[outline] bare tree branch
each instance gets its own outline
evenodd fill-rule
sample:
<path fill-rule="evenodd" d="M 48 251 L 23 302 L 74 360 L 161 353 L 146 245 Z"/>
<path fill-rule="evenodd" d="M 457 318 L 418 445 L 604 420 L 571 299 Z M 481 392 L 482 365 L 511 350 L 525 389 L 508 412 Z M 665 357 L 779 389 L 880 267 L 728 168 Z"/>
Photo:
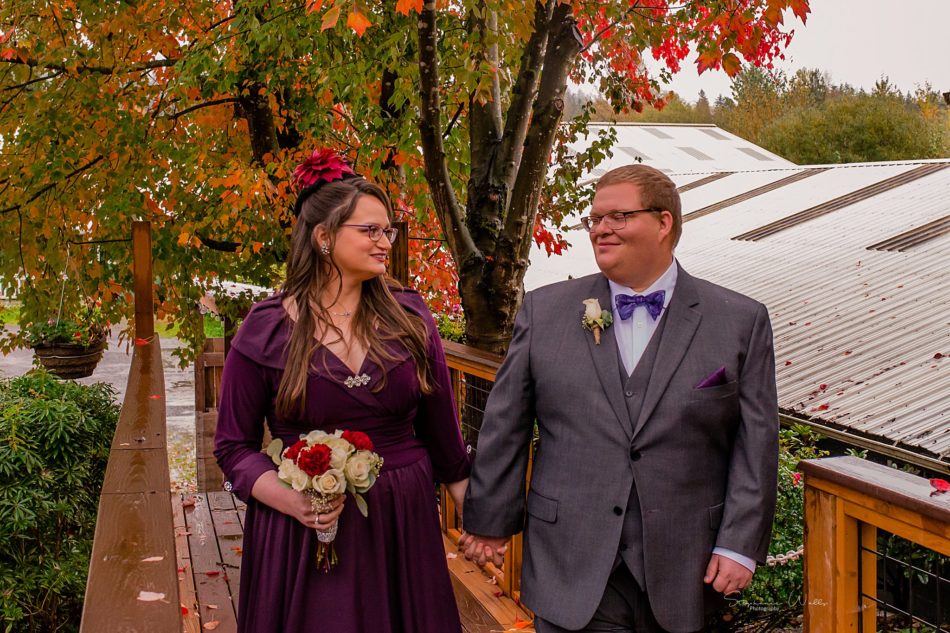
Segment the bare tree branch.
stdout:
<path fill-rule="evenodd" d="M 536 185 L 546 177 L 549 156 L 562 114 L 568 74 L 582 44 L 568 3 L 561 3 L 556 6 L 552 15 L 550 36 L 544 57 L 543 70 L 530 124 L 525 139 L 525 147 L 512 192 L 511 211 L 505 221 L 504 234 L 511 244 L 520 246 L 521 252 L 513 254 L 519 260 L 526 260 L 531 244 L 530 236 L 532 231 L 541 188 Z"/>
<path fill-rule="evenodd" d="M 104 155 L 100 155 L 85 164 L 77 168 L 62 179 L 51 183 L 41 188 L 24 202 L 0 210 L 0 215 L 15 211 L 19 211 L 23 206 L 32 202 L 48 191 L 54 188 L 61 183 L 67 182 L 74 177 L 88 170 L 104 159 Z"/>
<path fill-rule="evenodd" d="M 96 73 L 100 74 L 111 75 L 122 73 L 131 73 L 144 71 L 162 67 L 170 67 L 175 65 L 178 60 L 174 59 L 154 60 L 126 68 L 105 66 L 94 66 L 81 64 L 71 68 L 64 64 L 46 64 L 34 59 L 22 60 L 18 58 L 0 59 L 1 62 L 24 65 L 58 71 L 67 72 L 74 71 Z"/>
<path fill-rule="evenodd" d="M 463 214 L 454 190 L 446 161 L 441 129 L 441 107 L 439 85 L 436 15 L 436 0 L 426 0 L 418 22 L 420 91 L 421 95 L 420 133 L 426 176 L 434 202 L 436 213 L 453 254 L 460 268 L 472 257 L 477 257 L 479 253 L 464 222 Z"/>
<path fill-rule="evenodd" d="M 474 47 L 471 56 L 478 71 L 483 74 L 487 71 L 492 73 L 490 96 L 487 97 L 475 89 L 470 97 L 469 117 L 470 135 L 473 140 L 471 144 L 471 169 L 473 184 L 484 181 L 495 154 L 496 146 L 501 139 L 503 126 L 499 76 L 499 59 L 497 41 L 497 13 L 486 6 L 485 0 L 480 0 L 476 11 L 474 8 L 468 17 L 469 28 L 480 36 L 478 46 Z"/>
<path fill-rule="evenodd" d="M 497 179 L 505 184 L 508 191 L 512 190 L 521 160 L 525 137 L 530 119 L 530 113 L 539 81 L 553 12 L 556 2 L 552 0 L 536 0 L 534 7 L 534 31 L 524 49 L 516 82 L 512 88 L 512 99 L 506 115 L 506 121 L 498 160 L 496 161 Z"/>
<path fill-rule="evenodd" d="M 165 118 L 174 120 L 189 113 L 202 108 L 211 107 L 219 105 L 239 102 L 239 98 L 229 97 L 204 102 L 196 104 L 182 110 L 169 115 Z"/>

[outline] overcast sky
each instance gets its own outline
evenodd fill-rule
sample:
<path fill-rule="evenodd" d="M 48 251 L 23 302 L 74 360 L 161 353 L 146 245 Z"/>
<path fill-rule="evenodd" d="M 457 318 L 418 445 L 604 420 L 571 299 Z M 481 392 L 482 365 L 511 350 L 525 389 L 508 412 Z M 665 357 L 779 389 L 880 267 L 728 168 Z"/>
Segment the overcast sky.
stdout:
<path fill-rule="evenodd" d="M 846 83 L 869 90 L 883 74 L 903 92 L 914 90 L 916 86 L 927 81 L 940 92 L 950 91 L 950 0 L 905 0 L 901 2 L 878 0 L 811 0 L 811 12 L 805 25 L 786 12 L 786 24 L 795 28 L 795 35 L 786 52 L 786 60 L 776 64 L 790 74 L 800 68 L 817 68 L 829 72 L 834 83 Z M 730 95 L 729 78 L 721 71 L 708 71 L 701 76 L 697 75 L 695 64 L 691 59 L 675 77 L 669 87 L 689 101 L 695 101 L 700 89 L 704 89 L 711 102 L 720 94 Z"/>

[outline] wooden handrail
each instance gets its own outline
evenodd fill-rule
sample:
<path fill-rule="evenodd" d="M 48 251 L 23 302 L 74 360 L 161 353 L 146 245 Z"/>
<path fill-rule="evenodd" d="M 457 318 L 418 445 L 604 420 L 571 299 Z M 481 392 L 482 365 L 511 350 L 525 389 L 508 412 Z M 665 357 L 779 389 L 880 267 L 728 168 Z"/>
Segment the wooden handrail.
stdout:
<path fill-rule="evenodd" d="M 124 401 L 113 440 L 100 499 L 80 628 L 81 633 L 116 633 L 127 631 L 169 633 L 181 630 L 181 614 L 168 464 L 164 378 L 160 344 L 157 336 L 147 334 L 152 327 L 151 318 L 136 318 L 136 339 Z M 133 234 L 135 262 L 136 297 L 147 295 L 151 306 L 151 277 L 150 254 L 142 240 L 149 236 L 138 224 Z"/>
<path fill-rule="evenodd" d="M 860 595 L 875 596 L 877 584 L 876 571 L 877 529 L 882 530 L 950 557 L 950 506 L 945 499 L 931 497 L 932 488 L 926 479 L 862 459 L 848 456 L 802 461 L 798 467 L 805 475 L 805 614 L 804 629 L 806 633 L 837 633 L 876 630 L 877 603 Z"/>

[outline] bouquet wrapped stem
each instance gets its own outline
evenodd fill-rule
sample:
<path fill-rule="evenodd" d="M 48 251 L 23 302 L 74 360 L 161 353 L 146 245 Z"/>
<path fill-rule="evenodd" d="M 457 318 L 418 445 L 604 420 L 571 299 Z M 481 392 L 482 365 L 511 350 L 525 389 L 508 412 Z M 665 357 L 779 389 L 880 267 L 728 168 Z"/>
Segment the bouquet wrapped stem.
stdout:
<path fill-rule="evenodd" d="M 337 521 L 330 529 L 323 531 L 316 529 L 318 542 L 316 549 L 316 564 L 326 572 L 335 567 L 338 561 L 335 548 L 333 543 L 336 537 L 339 523 Z M 314 511 L 319 514 L 324 514 L 332 511 L 334 501 L 342 495 L 337 494 L 331 495 L 323 494 L 309 489 L 306 493 L 310 498 L 311 504 Z"/>

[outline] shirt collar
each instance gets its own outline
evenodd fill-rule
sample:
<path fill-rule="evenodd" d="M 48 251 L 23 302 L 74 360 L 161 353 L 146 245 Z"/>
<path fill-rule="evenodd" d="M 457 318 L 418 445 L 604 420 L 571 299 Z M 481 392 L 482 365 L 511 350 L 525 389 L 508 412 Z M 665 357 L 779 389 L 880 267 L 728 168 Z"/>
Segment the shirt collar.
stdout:
<path fill-rule="evenodd" d="M 661 290 L 665 291 L 664 308 L 668 307 L 675 287 L 678 273 L 678 267 L 675 257 L 667 269 L 654 283 L 641 293 L 639 293 L 628 287 L 623 286 L 608 279 L 611 292 L 611 305 L 616 305 L 616 296 L 620 294 L 637 294 L 648 295 L 653 292 Z"/>

